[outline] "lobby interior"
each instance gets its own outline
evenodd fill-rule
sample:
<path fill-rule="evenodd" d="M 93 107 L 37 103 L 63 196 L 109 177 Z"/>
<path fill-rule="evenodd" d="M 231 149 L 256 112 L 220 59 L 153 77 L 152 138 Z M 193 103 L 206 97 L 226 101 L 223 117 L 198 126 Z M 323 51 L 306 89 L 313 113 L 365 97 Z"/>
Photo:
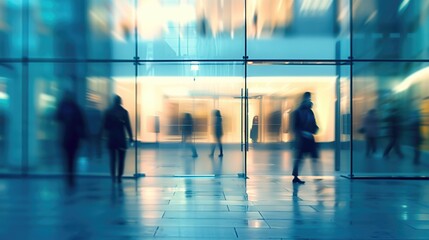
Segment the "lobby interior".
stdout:
<path fill-rule="evenodd" d="M 429 212 L 427 179 L 429 174 L 429 19 L 429 0 L 304 0 L 62 0 L 0 0 L 0 239 L 17 239 L 314 239 L 426 239 L 429 234 Z M 65 183 L 64 158 L 60 142 L 61 131 L 55 115 L 64 91 L 70 91 L 84 114 L 87 136 L 81 142 L 76 160 L 76 187 L 70 190 Z M 109 157 L 103 125 L 104 112 L 110 107 L 115 94 L 120 95 L 130 117 L 134 143 L 127 148 L 123 183 L 111 183 Z M 295 158 L 294 137 L 291 131 L 290 116 L 299 106 L 303 92 L 311 92 L 314 111 L 319 130 L 315 136 L 321 156 L 316 160 L 305 158 L 299 175 L 306 184 L 292 184 L 292 171 Z M 223 156 L 210 156 L 213 141 L 214 109 L 220 110 L 223 122 Z M 371 109 L 375 109 L 377 118 L 376 151 L 367 154 L 367 134 L 361 130 Z M 183 113 L 191 113 L 194 123 L 191 143 L 196 147 L 199 156 L 195 158 L 182 137 Z M 392 138 L 390 117 L 395 108 L 401 114 L 394 124 L 399 129 L 399 136 Z M 384 152 L 394 138 L 403 156 L 393 149 L 388 155 Z"/>

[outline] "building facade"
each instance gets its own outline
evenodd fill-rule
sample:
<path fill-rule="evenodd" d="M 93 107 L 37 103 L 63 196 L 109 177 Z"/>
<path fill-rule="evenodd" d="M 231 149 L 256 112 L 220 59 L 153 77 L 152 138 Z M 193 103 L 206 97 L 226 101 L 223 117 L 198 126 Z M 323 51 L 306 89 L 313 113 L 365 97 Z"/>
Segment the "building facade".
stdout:
<path fill-rule="evenodd" d="M 257 175 L 290 175 L 294 158 L 293 139 L 289 126 L 290 114 L 298 105 L 303 92 L 311 92 L 314 110 L 320 130 L 316 135 L 320 150 L 321 170 L 316 174 L 370 177 L 421 177 L 429 173 L 426 152 L 429 148 L 429 26 L 429 1 L 420 0 L 123 0 L 0 0 L 0 142 L 0 174 L 62 174 L 63 165 L 55 112 L 64 91 L 71 91 L 84 112 L 87 125 L 87 137 L 81 144 L 77 160 L 79 173 L 85 175 L 109 175 L 105 141 L 102 130 L 103 113 L 110 105 L 114 94 L 120 95 L 130 116 L 136 144 L 127 149 L 126 176 L 137 176 L 141 174 L 153 176 L 198 175 L 240 176 Z M 215 159 L 208 157 L 214 140 L 212 111 L 220 110 L 223 121 L 224 157 Z M 191 113 L 194 121 L 192 140 L 199 153 L 198 159 L 188 157 L 188 151 L 182 141 L 183 113 Z M 367 112 L 376 109 L 375 152 L 366 155 L 368 131 L 364 132 Z M 387 149 L 394 139 L 403 156 Z M 397 109 L 399 117 L 393 122 L 390 116 Z M 302 174 L 314 175 L 309 166 Z M 393 126 L 399 130 L 397 136 L 390 133 Z"/>

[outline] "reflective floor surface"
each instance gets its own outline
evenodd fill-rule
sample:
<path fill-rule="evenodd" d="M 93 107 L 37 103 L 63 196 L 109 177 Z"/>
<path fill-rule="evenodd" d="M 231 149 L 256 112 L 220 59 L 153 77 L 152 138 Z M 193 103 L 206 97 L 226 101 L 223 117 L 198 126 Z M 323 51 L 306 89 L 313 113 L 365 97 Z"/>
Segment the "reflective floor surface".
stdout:
<path fill-rule="evenodd" d="M 257 176 L 246 180 L 242 178 L 207 178 L 149 177 L 137 179 L 124 179 L 122 184 L 112 184 L 109 178 L 79 178 L 75 190 L 66 189 L 62 178 L 3 178 L 0 182 L 0 239 L 201 239 L 429 239 L 429 183 L 423 180 L 351 180 L 339 177 L 326 177 L 322 178 L 302 177 L 307 182 L 303 185 L 292 185 L 290 177 L 271 177 Z"/>
<path fill-rule="evenodd" d="M 162 144 L 158 146 L 146 146 L 138 149 L 137 154 L 134 149 L 129 149 L 126 156 L 125 175 L 133 176 L 136 171 L 135 160 L 137 155 L 137 172 L 152 177 L 170 177 L 180 175 L 210 175 L 234 177 L 245 171 L 244 158 L 239 146 L 233 145 L 224 145 L 224 156 L 220 158 L 217 150 L 214 157 L 209 157 L 211 148 L 209 144 L 197 144 L 198 158 L 193 158 L 190 150 L 185 148 L 180 144 Z M 402 150 L 405 156 L 402 160 L 393 153 L 387 158 L 382 157 L 382 147 L 374 154 L 366 157 L 363 143 L 356 144 L 357 150 L 353 152 L 353 170 L 355 176 L 427 176 L 429 172 L 429 150 L 422 151 L 419 165 L 413 162 L 413 150 L 409 147 L 403 145 Z M 247 155 L 247 176 L 267 175 L 286 176 L 291 174 L 293 166 L 293 150 L 290 146 L 283 144 L 268 147 L 261 144 L 255 147 L 251 146 Z M 332 176 L 339 173 L 346 175 L 350 174 L 350 151 L 346 150 L 342 151 L 337 167 L 335 161 L 335 154 L 333 148 L 321 148 L 319 163 L 316 169 L 310 159 L 306 158 L 300 171 L 300 175 L 313 175 Z M 83 150 L 77 160 L 77 173 L 83 175 L 109 175 L 109 158 L 107 150 L 103 149 L 99 157 L 91 157 Z M 62 174 L 64 169 L 62 156 L 52 156 L 45 159 L 31 159 L 28 170 L 30 174 L 41 174 L 45 175 Z M 0 173 L 20 173 L 22 167 L 18 165 L 14 169 L 2 168 L 0 158 Z"/>

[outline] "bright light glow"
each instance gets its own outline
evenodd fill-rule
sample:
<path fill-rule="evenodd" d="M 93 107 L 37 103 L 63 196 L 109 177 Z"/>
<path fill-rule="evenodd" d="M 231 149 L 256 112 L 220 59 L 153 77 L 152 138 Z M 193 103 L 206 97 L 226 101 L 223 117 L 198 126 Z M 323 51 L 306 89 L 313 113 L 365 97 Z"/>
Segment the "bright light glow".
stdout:
<path fill-rule="evenodd" d="M 2 92 L 0 92 L 0 99 L 5 99 L 5 100 L 9 99 L 9 97 L 6 93 Z"/>
<path fill-rule="evenodd" d="M 235 113 L 240 111 L 240 91 L 244 83 L 244 77 L 220 76 L 200 76 L 194 81 L 192 76 L 143 76 L 137 78 L 138 97 L 140 104 L 141 119 L 148 119 L 154 116 L 160 116 L 161 124 L 168 124 L 169 114 L 174 112 L 169 104 L 180 102 L 179 112 L 188 111 L 194 106 L 204 106 L 199 112 L 206 112 L 210 116 L 209 109 L 215 99 L 219 99 L 223 107 L 225 116 L 234 116 L 230 126 L 240 126 L 240 120 Z M 271 77 L 265 76 L 263 77 L 248 77 L 248 84 L 250 96 L 264 96 L 268 99 L 281 98 L 286 99 L 287 106 L 284 110 L 283 115 L 294 109 L 294 99 L 302 95 L 305 90 L 313 93 L 314 109 L 320 129 L 317 135 L 317 141 L 334 141 L 334 124 L 333 117 L 335 113 L 335 84 L 336 78 L 332 76 L 303 76 Z M 125 108 L 131 109 L 135 108 L 134 83 L 135 79 L 131 77 L 113 77 L 114 83 L 114 92 L 122 96 Z M 149 121 L 140 121 L 138 138 L 144 141 L 155 141 L 155 134 L 149 130 L 152 126 Z M 225 142 L 236 142 L 240 137 L 240 128 L 233 127 L 231 131 L 225 138 Z M 251 117 L 257 113 L 257 105 L 252 105 L 249 110 Z M 272 102 L 262 100 L 269 109 Z M 170 141 L 176 141 L 171 136 L 163 135 Z M 283 140 L 288 141 L 289 137 L 283 133 Z"/>
<path fill-rule="evenodd" d="M 124 42 L 131 40 L 135 29 L 135 16 L 137 19 L 137 26 L 140 40 L 152 40 L 161 38 L 170 31 L 179 35 L 185 30 L 190 23 L 197 23 L 205 19 L 207 26 L 207 30 L 214 38 L 220 33 L 229 33 L 232 39 L 235 37 L 235 33 L 237 29 L 241 29 L 244 25 L 244 1 L 223 1 L 207 0 L 183 1 L 137 0 L 137 9 L 135 9 L 134 0 L 112 0 L 113 4 L 108 9 L 94 8 L 90 10 L 91 23 L 99 30 L 106 31 L 112 18 L 114 28 L 111 33 L 116 40 Z M 271 36 L 276 27 L 284 27 L 291 23 L 293 16 L 293 8 L 294 0 L 277 0 L 263 1 L 249 0 L 249 5 L 247 19 L 249 23 L 253 22 L 256 15 L 258 20 L 254 25 L 250 26 L 248 32 L 250 36 L 259 37 Z M 312 1 L 304 0 L 303 4 L 302 11 L 309 14 L 321 14 L 328 10 L 331 5 L 333 0 L 322 0 Z M 0 28 L 2 22 L 0 18 Z M 178 32 L 173 32 L 173 29 Z"/>
<path fill-rule="evenodd" d="M 162 34 L 169 31 L 168 23 L 174 23 L 182 26 L 187 24 L 196 20 L 196 15 L 194 7 L 187 3 L 181 3 L 180 6 L 174 5 L 163 4 L 158 0 L 139 0 L 137 10 L 134 10 L 133 1 L 121 0 L 115 0 L 113 8 L 114 10 L 114 20 L 115 28 L 111 34 L 119 41 L 125 41 L 134 30 L 134 17 L 137 16 L 137 25 L 140 38 L 148 40 L 156 39 L 162 37 Z"/>
<path fill-rule="evenodd" d="M 192 63 L 191 64 L 191 70 L 194 71 L 198 71 L 199 70 L 199 66 L 198 63 L 194 62 Z"/>
<path fill-rule="evenodd" d="M 398 8 L 398 12 L 400 13 L 406 10 L 410 2 L 410 0 L 402 0 L 402 1 L 399 7 Z"/>
<path fill-rule="evenodd" d="M 397 93 L 407 90 L 411 85 L 422 81 L 429 78 L 429 67 L 426 67 L 414 73 L 409 76 L 397 86 L 393 90 Z"/>
<path fill-rule="evenodd" d="M 303 15 L 316 15 L 325 13 L 331 7 L 333 0 L 318 0 L 316 1 L 312 0 L 302 0 L 301 4 L 300 11 Z"/>

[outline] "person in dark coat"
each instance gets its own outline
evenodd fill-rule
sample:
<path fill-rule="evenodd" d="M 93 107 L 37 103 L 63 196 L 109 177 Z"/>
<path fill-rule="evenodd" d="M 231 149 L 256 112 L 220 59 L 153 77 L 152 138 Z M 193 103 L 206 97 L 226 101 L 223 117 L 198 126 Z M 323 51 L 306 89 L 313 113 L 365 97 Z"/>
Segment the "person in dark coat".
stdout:
<path fill-rule="evenodd" d="M 366 156 L 369 157 L 373 154 L 375 154 L 377 150 L 377 146 L 376 142 L 378 135 L 378 120 L 375 109 L 370 109 L 363 119 L 363 121 L 362 130 L 365 135 L 366 143 Z"/>
<path fill-rule="evenodd" d="M 117 94 L 114 98 L 114 103 L 112 107 L 106 111 L 104 118 L 104 122 L 103 127 L 107 134 L 108 143 L 107 141 L 110 157 L 110 167 L 112 180 L 114 183 L 115 179 L 120 183 L 123 175 L 124 170 L 126 150 L 128 146 L 126 135 L 127 133 L 131 144 L 133 141 L 133 136 L 129 116 L 127 110 L 121 106 L 122 102 L 121 98 Z M 116 166 L 118 165 L 117 175 L 116 177 Z"/>
<path fill-rule="evenodd" d="M 388 158 L 388 156 L 391 150 L 394 149 L 397 155 L 402 159 L 404 156 L 402 152 L 399 144 L 400 134 L 401 132 L 399 108 L 393 108 L 390 113 L 386 120 L 387 124 L 389 140 L 389 142 L 384 151 L 383 156 L 384 158 Z"/>
<path fill-rule="evenodd" d="M 269 123 L 268 128 L 269 132 L 274 138 L 276 142 L 281 142 L 281 136 L 282 118 L 282 114 L 280 110 L 275 110 L 277 111 L 272 112 L 269 117 Z"/>
<path fill-rule="evenodd" d="M 316 134 L 319 128 L 316 122 L 315 116 L 312 110 L 311 93 L 307 92 L 303 94 L 303 99 L 300 106 L 292 114 L 292 129 L 295 137 L 296 157 L 294 164 L 292 175 L 294 176 L 293 183 L 299 183 L 301 184 L 306 183 L 298 178 L 298 171 L 301 165 L 304 154 L 310 154 L 315 163 L 319 157 L 316 143 L 314 138 L 314 134 Z"/>
<path fill-rule="evenodd" d="M 66 176 L 67 182 L 69 187 L 75 187 L 75 167 L 76 157 L 79 146 L 81 140 L 85 135 L 85 130 L 86 128 L 82 110 L 81 109 L 73 98 L 72 93 L 67 91 L 64 95 L 58 106 L 56 113 L 56 120 L 60 123 L 61 139 L 62 146 L 65 157 L 65 164 Z"/>
<path fill-rule="evenodd" d="M 258 116 L 254 116 L 252 121 L 252 125 L 250 133 L 250 138 L 252 139 L 252 143 L 256 143 L 258 142 L 259 130 L 259 120 Z"/>
<path fill-rule="evenodd" d="M 417 109 L 412 112 L 412 113 L 409 119 L 410 132 L 411 142 L 414 152 L 414 155 L 413 160 L 414 164 L 419 164 L 420 162 L 420 157 L 421 153 L 420 151 L 420 147 L 424 140 L 424 139 L 421 133 L 421 122 L 422 122 L 420 113 L 418 109 Z"/>
<path fill-rule="evenodd" d="M 182 141 L 185 145 L 186 146 L 190 148 L 192 152 L 192 157 L 194 158 L 198 157 L 197 151 L 192 139 L 193 131 L 193 119 L 191 114 L 189 113 L 184 113 L 182 121 Z"/>
<path fill-rule="evenodd" d="M 223 148 L 221 139 L 223 135 L 223 131 L 222 120 L 221 114 L 219 110 L 214 110 L 213 113 L 214 120 L 213 125 L 213 132 L 215 139 L 215 143 L 212 144 L 212 148 L 211 152 L 209 156 L 212 157 L 213 157 L 216 146 L 216 144 L 219 148 L 220 152 L 219 157 L 223 157 Z"/>

